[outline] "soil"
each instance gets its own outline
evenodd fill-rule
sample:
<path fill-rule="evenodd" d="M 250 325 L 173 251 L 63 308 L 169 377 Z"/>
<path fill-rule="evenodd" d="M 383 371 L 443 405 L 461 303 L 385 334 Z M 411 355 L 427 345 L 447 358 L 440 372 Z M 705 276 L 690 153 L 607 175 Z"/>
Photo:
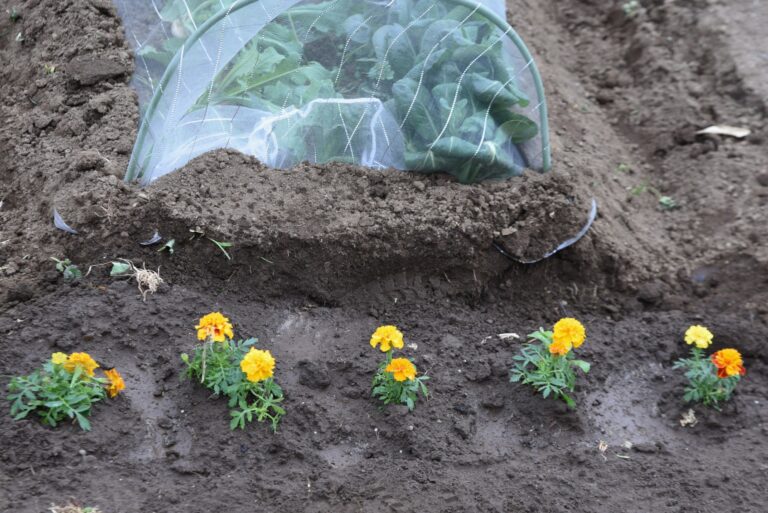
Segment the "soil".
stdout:
<path fill-rule="evenodd" d="M 138 103 L 128 84 L 134 63 L 119 20 L 108 0 L 20 0 L 12 4 L 21 17 L 0 16 L 0 331 L 0 384 L 39 365 L 53 351 L 86 351 L 123 371 L 128 386 L 122 397 L 95 409 L 91 433 L 67 425 L 49 429 L 34 421 L 0 421 L 0 511 L 41 512 L 70 500 L 115 512 L 303 511 L 576 512 L 764 512 L 763 486 L 768 475 L 768 361 L 763 348 L 768 335 L 768 172 L 765 45 L 768 9 L 754 1 L 649 0 L 633 15 L 625 15 L 621 2 L 508 0 L 509 20 L 529 44 L 545 78 L 553 132 L 554 172 L 504 182 L 462 187 L 447 178 L 333 165 L 273 170 L 234 152 L 214 151 L 144 189 L 121 182 L 139 122 Z M 274 353 L 288 412 L 275 435 L 263 424 L 231 433 L 225 404 L 179 376 L 179 353 L 193 348 L 196 318 L 214 309 L 227 313 L 241 337 L 253 336 Z M 588 328 L 582 355 L 594 369 L 579 380 L 575 412 L 508 381 L 508 370 L 522 340 L 496 336 L 549 326 L 563 315 L 577 316 Z M 739 347 L 749 372 L 722 413 L 694 406 L 698 424 L 683 428 L 682 377 L 670 365 L 687 351 L 681 334 L 691 323 L 705 323 L 715 333 L 716 347 Z M 374 328 L 389 322 L 403 329 L 418 367 L 430 376 L 431 397 L 410 414 L 396 408 L 380 409 L 367 393 L 377 356 L 366 343 Z M 132 281 L 109 278 L 109 263 L 121 257 L 160 271 L 167 284 L 144 302 Z M 531 264 L 583 226 L 593 197 L 600 212 L 587 237 L 547 259 Z M 713 124 L 745 126 L 753 132 L 745 141 L 694 133 Z M 69 258 L 89 274 L 75 284 L 64 283 L 50 258 Z M 138 244 L 156 233 L 176 241 L 174 254 Z M 54 228 L 53 209 L 79 234 Z M 234 243 L 227 258 L 210 239 Z M 662 209 L 660 195 L 672 197 L 679 208 Z"/>

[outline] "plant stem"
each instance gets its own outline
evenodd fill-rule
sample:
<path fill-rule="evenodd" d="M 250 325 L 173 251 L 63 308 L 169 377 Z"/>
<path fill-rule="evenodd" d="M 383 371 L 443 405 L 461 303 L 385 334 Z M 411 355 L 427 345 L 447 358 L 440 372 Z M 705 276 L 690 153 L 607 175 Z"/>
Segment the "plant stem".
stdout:
<path fill-rule="evenodd" d="M 207 351 L 208 345 L 210 341 L 210 336 L 204 343 L 204 348 L 202 358 L 202 370 L 200 383 L 204 383 L 206 371 L 206 363 Z"/>

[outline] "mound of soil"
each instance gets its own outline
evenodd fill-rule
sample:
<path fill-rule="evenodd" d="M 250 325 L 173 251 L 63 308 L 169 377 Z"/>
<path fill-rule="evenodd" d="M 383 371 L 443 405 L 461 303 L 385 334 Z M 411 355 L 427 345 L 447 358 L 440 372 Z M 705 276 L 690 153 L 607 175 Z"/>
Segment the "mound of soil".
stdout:
<path fill-rule="evenodd" d="M 20 18 L 0 17 L 0 151 L 0 386 L 12 375 L 31 372 L 53 351 L 90 351 L 101 363 L 122 369 L 128 385 L 123 397 L 95 409 L 91 433 L 69 425 L 49 430 L 34 420 L 0 422 L 0 511 L 40 512 L 70 499 L 111 512 L 303 511 L 762 512 L 761 489 L 766 476 L 768 289 L 768 164 L 764 68 L 753 50 L 766 43 L 758 28 L 768 15 L 747 2 L 653 1 L 627 14 L 620 3 L 579 0 L 543 3 L 509 0 L 510 21 L 532 47 L 547 83 L 556 167 L 553 174 L 467 187 L 433 176 L 332 165 L 273 170 L 235 152 L 211 152 L 143 190 L 121 181 L 140 119 L 136 99 L 128 84 L 134 63 L 119 20 L 108 0 L 25 0 L 13 5 Z M 194 346 L 194 323 L 200 315 L 218 309 L 230 316 L 240 337 L 255 336 L 275 354 L 288 412 L 276 434 L 260 424 L 229 432 L 226 405 L 180 377 L 179 354 Z M 508 382 L 508 372 L 522 339 L 497 337 L 501 332 L 524 335 L 565 315 L 579 316 L 589 331 L 582 353 L 594 369 L 579 381 L 576 412 Z M 716 347 L 739 347 L 749 373 L 722 413 L 695 407 L 697 425 L 683 428 L 682 378 L 670 365 L 686 352 L 681 333 L 692 323 L 706 323 L 716 335 Z M 366 345 L 373 328 L 393 322 L 405 332 L 418 368 L 431 375 L 431 398 L 409 414 L 398 408 L 381 409 L 368 396 L 377 354 Z M 160 271 L 167 284 L 144 302 L 131 280 L 109 278 L 109 263 L 121 257 Z M 601 212 L 585 239 L 547 259 L 528 265 L 582 227 L 594 197 Z M 753 133 L 744 141 L 694 134 L 711 124 L 746 125 Z M 62 280 L 49 257 L 68 257 L 88 275 L 72 285 Z M 140 244 L 156 232 L 175 243 L 173 254 Z M 52 219 L 54 207 L 78 235 L 55 229 Z M 232 242 L 228 259 L 211 240 Z M 673 198 L 678 208 L 664 209 L 658 196 Z"/>

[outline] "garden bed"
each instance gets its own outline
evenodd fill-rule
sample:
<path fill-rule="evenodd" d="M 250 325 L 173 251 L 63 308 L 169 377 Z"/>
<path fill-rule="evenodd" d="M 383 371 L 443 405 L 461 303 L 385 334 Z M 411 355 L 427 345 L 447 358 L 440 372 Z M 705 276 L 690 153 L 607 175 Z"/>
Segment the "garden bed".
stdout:
<path fill-rule="evenodd" d="M 655 5 L 627 17 L 619 3 L 610 8 L 576 0 L 546 5 L 509 1 L 510 21 L 531 46 L 545 80 L 550 104 L 554 162 L 553 174 L 464 187 L 444 177 L 326 165 L 274 171 L 231 151 L 209 153 L 144 189 L 121 182 L 138 126 L 138 106 L 127 82 L 134 66 L 119 21 L 107 0 L 17 1 L 18 21 L 0 20 L 0 111 L 7 122 L 0 130 L 0 326 L 0 384 L 39 365 L 51 352 L 85 350 L 122 370 L 128 387 L 117 401 L 95 408 L 90 433 L 69 425 L 50 430 L 34 420 L 0 422 L 0 511 L 38 512 L 70 498 L 108 513 L 142 511 L 454 511 L 587 512 L 644 511 L 763 512 L 760 491 L 766 476 L 768 295 L 766 110 L 755 56 L 743 49 L 762 45 L 730 23 L 751 10 L 745 3 L 727 12 L 695 2 Z M 226 405 L 181 377 L 179 354 L 195 346 L 195 320 L 212 309 L 227 313 L 240 337 L 255 336 L 275 355 L 287 413 L 275 435 L 264 424 L 230 432 Z M 509 381 L 509 369 L 521 341 L 496 335 L 513 332 L 522 336 L 565 315 L 577 316 L 588 328 L 582 354 L 594 368 L 578 381 L 576 412 Z M 683 428 L 682 377 L 670 365 L 687 351 L 681 334 L 698 322 L 714 331 L 717 347 L 740 347 L 749 370 L 733 399 L 720 413 L 696 407 L 697 425 Z M 369 396 L 370 377 L 378 362 L 367 343 L 373 328 L 391 322 L 403 329 L 418 366 L 429 374 L 432 396 L 411 414 L 394 407 L 382 411 Z M 98 266 L 76 284 L 64 283 L 49 257 L 69 258 L 83 269 L 124 257 L 158 270 L 168 284 L 143 301 L 133 282 L 108 277 L 108 266 Z M 539 264 L 523 264 L 550 250 L 583 225 L 594 197 L 601 211 L 588 236 Z M 753 130 L 745 141 L 693 135 L 711 124 L 736 124 Z M 177 241 L 173 255 L 137 244 L 155 232 Z M 79 235 L 54 229 L 53 207 Z M 234 244 L 227 259 L 216 246 L 196 233 Z M 680 208 L 664 210 L 655 193 L 673 198 Z"/>

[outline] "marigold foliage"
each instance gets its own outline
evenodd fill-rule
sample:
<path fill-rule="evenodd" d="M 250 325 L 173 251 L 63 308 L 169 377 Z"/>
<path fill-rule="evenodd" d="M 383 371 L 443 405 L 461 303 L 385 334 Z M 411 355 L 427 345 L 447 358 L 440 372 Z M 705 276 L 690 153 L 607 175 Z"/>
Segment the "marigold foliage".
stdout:
<path fill-rule="evenodd" d="M 372 382 L 372 396 L 381 400 L 385 405 L 392 404 L 403 404 L 412 412 L 420 392 L 424 397 L 428 397 L 428 391 L 425 382 L 430 379 L 427 375 L 417 376 L 416 366 L 406 357 L 393 358 L 394 348 L 400 349 L 404 348 L 403 335 L 395 326 L 380 326 L 371 337 L 370 344 L 374 349 L 378 346 L 380 350 L 386 353 L 385 361 L 380 364 Z"/>
<path fill-rule="evenodd" d="M 75 420 L 83 430 L 90 430 L 91 425 L 88 419 L 94 404 L 109 396 L 113 397 L 126 386 L 116 370 L 106 371 L 107 379 L 95 377 L 95 371 L 99 366 L 88 353 L 73 353 L 69 355 L 57 352 L 39 369 L 28 375 L 15 377 L 9 382 L 7 399 L 11 402 L 11 414 L 15 420 L 25 419 L 30 413 L 36 413 L 45 425 L 55 426 L 67 419 Z"/>
<path fill-rule="evenodd" d="M 249 352 L 244 356 L 240 363 L 241 370 L 245 373 L 248 380 L 255 383 L 265 380 L 272 377 L 275 365 L 275 361 L 270 352 L 253 348 L 250 348 Z"/>
<path fill-rule="evenodd" d="M 388 357 L 380 366 L 372 381 L 372 396 L 382 401 L 384 405 L 393 404 L 401 404 L 406 406 L 409 411 L 413 410 L 420 394 L 426 398 L 429 394 L 425 382 L 429 380 L 427 375 L 417 376 L 415 367 L 412 362 L 405 358 L 392 359 L 389 352 Z"/>
<path fill-rule="evenodd" d="M 63 364 L 65 370 L 71 373 L 77 368 L 82 369 L 83 373 L 89 377 L 93 377 L 95 373 L 95 369 L 99 368 L 98 363 L 87 353 L 81 352 L 83 353 L 73 353 L 69 355 L 67 359 Z"/>
<path fill-rule="evenodd" d="M 572 349 L 580 347 L 585 340 L 586 334 L 584 326 L 576 319 L 564 318 L 556 323 L 553 331 L 539 330 L 529 335 L 529 342 L 522 346 L 520 353 L 513 357 L 516 362 L 510 373 L 510 381 L 531 385 L 546 398 L 550 396 L 562 399 L 569 407 L 574 408 L 577 403 L 569 396 L 575 389 L 576 378 L 575 369 L 579 369 L 586 374 L 592 366 L 586 361 L 575 359 Z"/>
<path fill-rule="evenodd" d="M 246 423 L 255 421 L 270 421 L 273 430 L 277 430 L 279 422 L 285 411 L 279 404 L 283 399 L 283 391 L 273 378 L 275 361 L 270 352 L 253 347 L 258 341 L 254 338 L 237 341 L 229 340 L 222 343 L 207 342 L 196 347 L 192 355 L 182 354 L 181 358 L 187 365 L 186 375 L 212 391 L 215 396 L 223 395 L 227 397 L 230 410 L 230 429 L 245 428 Z"/>
<path fill-rule="evenodd" d="M 696 347 L 700 349 L 707 349 L 712 344 L 713 338 L 713 334 L 706 327 L 698 325 L 693 325 L 688 328 L 685 334 L 685 342 L 689 345 L 695 344 Z"/>
<path fill-rule="evenodd" d="M 371 337 L 370 342 L 371 347 L 376 348 L 378 345 L 381 352 L 388 352 L 393 348 L 402 349 L 404 346 L 403 334 L 395 326 L 389 325 L 378 327 Z"/>
<path fill-rule="evenodd" d="M 685 402 L 696 402 L 719 410 L 721 403 L 728 401 L 741 378 L 746 373 L 741 355 L 737 350 L 729 348 L 718 351 L 706 359 L 703 348 L 698 347 L 692 347 L 689 358 L 681 359 L 675 362 L 673 368 L 684 369 L 688 384 L 685 389 L 684 398 Z"/>
<path fill-rule="evenodd" d="M 230 323 L 229 319 L 219 312 L 212 312 L 202 317 L 199 322 L 195 327 L 197 330 L 197 336 L 198 340 L 205 341 L 209 340 L 222 343 L 234 337 L 232 324 Z"/>

